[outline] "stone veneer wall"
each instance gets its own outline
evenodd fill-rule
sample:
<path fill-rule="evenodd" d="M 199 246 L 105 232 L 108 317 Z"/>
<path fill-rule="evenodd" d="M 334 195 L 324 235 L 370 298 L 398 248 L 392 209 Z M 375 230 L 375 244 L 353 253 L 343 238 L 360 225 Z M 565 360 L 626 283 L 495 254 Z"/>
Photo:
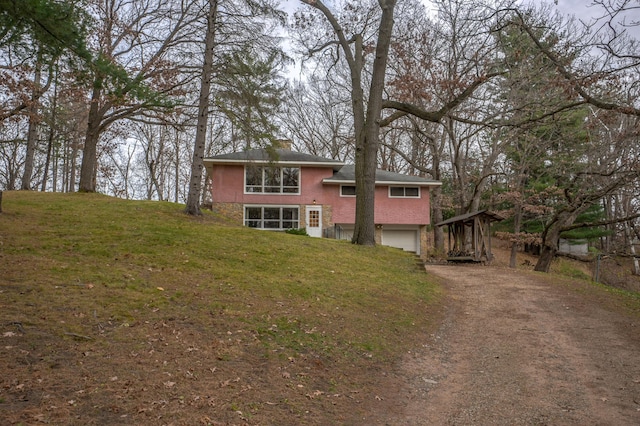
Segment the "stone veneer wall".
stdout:
<path fill-rule="evenodd" d="M 323 235 L 325 234 L 325 230 L 329 229 L 333 232 L 334 225 L 332 216 L 333 210 L 331 205 L 322 205 L 322 217 Z"/>
<path fill-rule="evenodd" d="M 375 242 L 377 245 L 381 245 L 382 243 L 382 238 L 383 226 L 381 225 L 376 224 L 375 227 L 375 233 L 374 238 Z"/>
<path fill-rule="evenodd" d="M 429 225 L 423 225 L 419 227 L 420 256 L 420 258 L 424 260 L 428 258 L 431 253 L 434 249 L 433 231 Z"/>
<path fill-rule="evenodd" d="M 212 211 L 228 218 L 239 225 L 243 225 L 243 216 L 244 218 L 243 205 L 240 203 L 212 203 Z"/>

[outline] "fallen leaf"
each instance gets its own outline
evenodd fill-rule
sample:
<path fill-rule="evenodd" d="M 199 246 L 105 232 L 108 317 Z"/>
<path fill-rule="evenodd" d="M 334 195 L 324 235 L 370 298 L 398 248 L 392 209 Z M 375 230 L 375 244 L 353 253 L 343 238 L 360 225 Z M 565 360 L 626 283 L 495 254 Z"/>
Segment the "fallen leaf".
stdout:
<path fill-rule="evenodd" d="M 162 291 L 164 291 L 164 288 L 162 287 L 157 287 L 157 290 Z"/>
<path fill-rule="evenodd" d="M 43 423 L 48 423 L 44 414 L 38 414 L 33 416 L 36 421 Z"/>
<path fill-rule="evenodd" d="M 164 386 L 168 388 L 169 388 L 173 387 L 176 383 L 177 382 L 166 381 L 168 382 L 164 382 Z"/>
<path fill-rule="evenodd" d="M 312 394 L 306 394 L 306 398 L 307 397 L 310 399 L 315 399 L 315 398 L 324 394 L 325 393 L 319 390 L 315 390 Z"/>
<path fill-rule="evenodd" d="M 16 333 L 12 332 L 8 331 L 10 332 L 7 332 L 3 333 L 3 337 L 11 337 L 16 336 Z"/>

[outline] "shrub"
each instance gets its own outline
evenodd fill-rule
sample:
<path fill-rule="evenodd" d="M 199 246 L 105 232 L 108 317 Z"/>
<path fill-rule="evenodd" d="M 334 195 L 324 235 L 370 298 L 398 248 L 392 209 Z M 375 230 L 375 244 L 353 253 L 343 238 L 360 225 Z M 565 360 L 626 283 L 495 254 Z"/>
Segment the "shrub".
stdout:
<path fill-rule="evenodd" d="M 285 232 L 289 234 L 298 235 L 308 236 L 308 235 L 305 228 L 293 229 L 293 228 L 291 229 L 287 229 Z"/>

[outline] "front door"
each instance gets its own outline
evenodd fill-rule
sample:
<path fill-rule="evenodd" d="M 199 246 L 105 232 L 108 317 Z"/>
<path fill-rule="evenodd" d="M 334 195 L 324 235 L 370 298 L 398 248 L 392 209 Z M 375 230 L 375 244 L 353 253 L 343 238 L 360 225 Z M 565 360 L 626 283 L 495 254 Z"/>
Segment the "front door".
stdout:
<path fill-rule="evenodd" d="M 311 205 L 306 207 L 306 231 L 309 236 L 316 237 L 322 237 L 322 206 Z"/>

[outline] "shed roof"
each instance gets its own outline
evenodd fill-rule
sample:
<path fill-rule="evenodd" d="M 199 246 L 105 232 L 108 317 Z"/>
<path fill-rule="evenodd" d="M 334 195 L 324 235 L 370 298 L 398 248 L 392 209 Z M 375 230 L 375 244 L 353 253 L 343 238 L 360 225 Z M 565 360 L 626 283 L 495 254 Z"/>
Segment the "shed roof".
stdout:
<path fill-rule="evenodd" d="M 485 210 L 474 212 L 462 215 L 456 216 L 436 224 L 435 226 L 441 226 L 453 223 L 460 222 L 465 223 L 472 222 L 474 218 L 478 216 L 482 216 L 490 221 L 499 221 L 504 220 L 504 217 L 492 212 Z"/>

